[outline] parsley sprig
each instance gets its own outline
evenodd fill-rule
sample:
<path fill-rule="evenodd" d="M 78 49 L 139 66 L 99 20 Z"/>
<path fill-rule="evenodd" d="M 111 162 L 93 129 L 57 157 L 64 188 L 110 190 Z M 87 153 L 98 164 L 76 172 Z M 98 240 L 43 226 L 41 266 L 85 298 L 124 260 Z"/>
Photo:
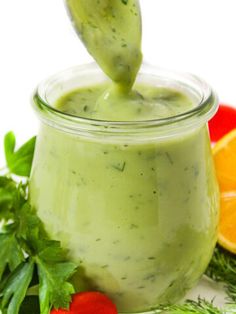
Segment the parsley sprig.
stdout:
<path fill-rule="evenodd" d="M 28 177 L 30 173 L 33 158 L 35 143 L 35 137 L 30 140 L 15 152 L 15 135 L 11 132 L 5 136 L 4 144 L 7 166 L 9 170 L 5 176 L 0 176 L 0 308 L 3 314 L 28 314 L 26 310 L 27 306 L 26 300 L 28 291 L 31 286 L 37 287 L 38 293 L 38 297 L 34 299 L 36 306 L 34 314 L 48 314 L 52 307 L 59 308 L 68 308 L 75 287 L 68 281 L 76 270 L 77 266 L 73 263 L 68 261 L 67 252 L 62 249 L 59 242 L 51 240 L 47 234 L 41 221 L 28 201 Z M 26 177 L 26 183 L 21 183 L 14 181 L 10 174 L 18 175 Z M 25 312 L 21 312 L 25 308 Z"/>
<path fill-rule="evenodd" d="M 35 145 L 36 137 L 33 137 L 17 150 L 18 151 L 15 150 L 16 142 L 15 136 L 13 132 L 9 132 L 5 135 L 4 142 L 5 156 L 7 164 L 7 166 L 11 174 L 12 173 L 21 176 L 29 177 L 33 158 L 34 154 Z"/>

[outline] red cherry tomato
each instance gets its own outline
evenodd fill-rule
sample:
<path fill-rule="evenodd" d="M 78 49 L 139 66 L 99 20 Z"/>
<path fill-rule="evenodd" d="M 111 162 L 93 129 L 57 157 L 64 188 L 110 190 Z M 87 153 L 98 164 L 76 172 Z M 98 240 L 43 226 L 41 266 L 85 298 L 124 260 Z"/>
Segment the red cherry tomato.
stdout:
<path fill-rule="evenodd" d="M 118 314 L 116 307 L 109 298 L 105 295 L 99 292 L 85 292 L 74 295 L 73 297 L 71 307 L 72 314 Z"/>
<path fill-rule="evenodd" d="M 116 307 L 109 298 L 105 295 L 99 292 L 84 292 L 76 294 L 72 297 L 72 302 L 68 311 L 59 309 L 60 310 L 55 310 L 55 309 L 51 311 L 51 314 L 118 314 Z"/>
<path fill-rule="evenodd" d="M 236 128 L 236 108 L 235 108 L 225 105 L 222 104 L 214 117 L 209 121 L 209 128 L 211 140 L 212 142 L 216 142 L 217 141 L 232 130 Z"/>

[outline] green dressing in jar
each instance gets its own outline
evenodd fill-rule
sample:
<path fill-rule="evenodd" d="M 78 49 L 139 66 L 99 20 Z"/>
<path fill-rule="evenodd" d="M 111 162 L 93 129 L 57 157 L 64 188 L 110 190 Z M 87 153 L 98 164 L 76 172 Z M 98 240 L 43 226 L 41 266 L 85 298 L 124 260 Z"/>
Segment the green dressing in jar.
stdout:
<path fill-rule="evenodd" d="M 73 69 L 52 78 L 40 86 L 35 96 L 35 108 L 43 122 L 38 137 L 30 186 L 31 201 L 52 238 L 60 240 L 63 246 L 68 249 L 71 259 L 80 264 L 83 271 L 80 278 L 75 279 L 75 284 L 81 287 L 81 278 L 85 285 L 84 289 L 102 291 L 112 298 L 121 313 L 145 312 L 163 303 L 175 302 L 185 295 L 188 290 L 195 285 L 207 266 L 215 246 L 219 203 L 218 192 L 206 122 L 216 110 L 216 100 L 210 89 L 193 77 L 181 77 L 144 67 L 129 99 L 125 99 L 125 106 L 120 105 L 117 97 L 113 104 L 113 108 L 117 108 L 114 116 L 112 111 L 96 111 L 96 101 L 107 88 L 108 81 L 96 68 L 88 67 Z M 124 120 L 128 115 L 129 121 L 111 121 L 117 117 Z M 92 84 L 85 84 L 89 79 Z"/>
<path fill-rule="evenodd" d="M 70 258 L 80 264 L 82 270 L 74 280 L 78 290 L 84 282 L 84 289 L 99 290 L 110 296 L 122 313 L 146 312 L 156 307 L 161 303 L 172 303 L 180 299 L 198 280 L 209 263 L 216 241 L 219 202 L 217 185 L 206 123 L 217 109 L 217 99 L 207 84 L 193 76 L 173 73 L 146 67 L 136 77 L 142 61 L 141 44 L 141 18 L 138 0 L 65 0 L 74 25 L 86 47 L 109 79 L 99 70 L 93 66 L 75 68 L 55 76 L 40 85 L 34 96 L 35 108 L 42 122 L 37 142 L 30 185 L 31 201 L 52 238 L 60 240 L 63 246 L 68 249 Z"/>

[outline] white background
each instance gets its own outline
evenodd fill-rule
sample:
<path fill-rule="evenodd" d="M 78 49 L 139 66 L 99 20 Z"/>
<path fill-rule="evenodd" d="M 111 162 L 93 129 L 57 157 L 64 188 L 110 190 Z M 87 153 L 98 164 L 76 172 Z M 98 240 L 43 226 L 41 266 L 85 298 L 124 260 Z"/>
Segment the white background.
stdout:
<path fill-rule="evenodd" d="M 30 98 L 33 90 L 39 81 L 52 74 L 65 68 L 92 60 L 76 36 L 65 13 L 63 0 L 0 0 L 0 146 L 5 132 L 9 130 L 15 131 L 20 142 L 37 133 L 38 122 L 30 107 Z M 210 83 L 218 93 L 221 101 L 236 105 L 236 47 L 235 43 L 236 35 L 236 0 L 141 0 L 143 15 L 143 47 L 144 57 L 147 62 L 172 69 L 192 72 L 202 77 Z M 2 160 L 2 148 L 0 148 L 0 160 Z"/>

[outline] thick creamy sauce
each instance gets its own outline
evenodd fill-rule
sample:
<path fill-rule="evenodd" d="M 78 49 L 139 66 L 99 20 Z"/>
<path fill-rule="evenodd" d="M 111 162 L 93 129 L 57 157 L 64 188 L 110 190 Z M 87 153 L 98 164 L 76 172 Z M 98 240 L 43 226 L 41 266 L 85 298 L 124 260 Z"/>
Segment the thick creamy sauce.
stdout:
<path fill-rule="evenodd" d="M 66 0 L 67 5 L 75 28 L 83 41 L 87 49 L 103 70 L 122 90 L 129 90 L 132 86 L 134 82 L 142 61 L 141 44 L 141 16 L 139 6 L 139 1 L 135 0 Z"/>
<path fill-rule="evenodd" d="M 103 291 L 111 297 L 122 312 L 132 312 L 152 309 L 159 303 L 174 302 L 184 296 L 185 292 L 193 286 L 202 274 L 211 257 L 215 243 L 218 218 L 218 193 L 207 129 L 204 125 L 189 131 L 161 141 L 150 140 L 144 137 L 140 142 L 135 137 L 130 141 L 122 140 L 111 142 L 106 137 L 89 139 L 81 135 L 72 134 L 44 124 L 38 137 L 30 187 L 31 202 L 38 212 L 52 238 L 60 240 L 74 261 L 82 263 L 75 285 L 81 285 L 81 278 L 87 288 Z M 75 27 L 89 51 L 100 66 L 113 82 L 79 88 L 61 96 L 53 105 L 56 109 L 68 114 L 85 118 L 115 121 L 131 121 L 150 120 L 170 117 L 191 110 L 196 104 L 190 97 L 179 91 L 160 86 L 145 84 L 137 84 L 133 85 L 142 60 L 141 45 L 141 20 L 138 1 L 132 0 L 66 0 Z"/>
<path fill-rule="evenodd" d="M 126 95 L 122 94 L 109 93 L 107 84 L 100 84 L 102 85 L 90 86 L 86 88 L 81 88 L 71 92 L 63 96 L 56 102 L 55 107 L 63 112 L 73 115 L 86 118 L 113 121 L 134 121 L 158 119 L 170 117 L 183 113 L 195 107 L 194 101 L 179 91 L 170 89 L 163 87 L 157 87 L 150 85 L 136 85 L 134 89 Z"/>

